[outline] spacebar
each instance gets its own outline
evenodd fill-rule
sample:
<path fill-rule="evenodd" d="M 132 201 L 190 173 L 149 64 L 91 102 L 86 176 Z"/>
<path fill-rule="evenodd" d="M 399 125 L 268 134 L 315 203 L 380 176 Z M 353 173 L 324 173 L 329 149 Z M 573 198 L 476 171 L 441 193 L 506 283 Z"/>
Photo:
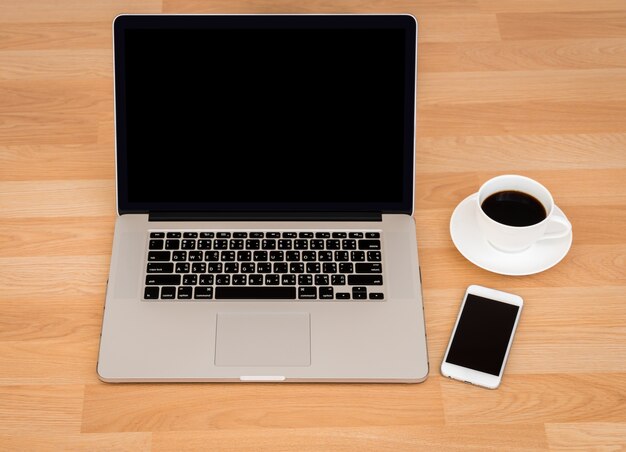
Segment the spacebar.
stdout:
<path fill-rule="evenodd" d="M 244 287 L 236 287 L 232 286 L 226 287 L 217 286 L 215 292 L 215 299 L 296 299 L 296 287 L 272 287 L 268 286 L 258 287 L 252 287 L 248 286 Z"/>

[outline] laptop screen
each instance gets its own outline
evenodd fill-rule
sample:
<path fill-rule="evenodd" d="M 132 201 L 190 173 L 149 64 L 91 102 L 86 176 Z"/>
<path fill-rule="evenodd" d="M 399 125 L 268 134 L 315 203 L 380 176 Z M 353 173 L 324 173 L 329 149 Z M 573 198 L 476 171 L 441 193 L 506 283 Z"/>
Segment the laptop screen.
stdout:
<path fill-rule="evenodd" d="M 411 16 L 119 16 L 115 23 L 116 106 L 118 166 L 118 206 L 120 213 L 155 211 L 349 211 L 412 212 L 415 87 L 415 22 Z"/>

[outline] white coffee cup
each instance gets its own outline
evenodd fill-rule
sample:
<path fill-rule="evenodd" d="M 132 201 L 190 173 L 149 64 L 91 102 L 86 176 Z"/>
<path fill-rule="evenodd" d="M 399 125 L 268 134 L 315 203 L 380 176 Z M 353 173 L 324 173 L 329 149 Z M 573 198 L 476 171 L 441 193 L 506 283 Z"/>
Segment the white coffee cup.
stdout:
<path fill-rule="evenodd" d="M 475 208 L 479 226 L 488 242 L 495 248 L 501 251 L 513 253 L 523 251 L 538 241 L 562 238 L 570 233 L 572 226 L 565 216 L 556 212 L 554 200 L 549 191 L 538 182 L 525 176 L 515 175 L 501 175 L 486 181 L 480 188 L 475 198 Z M 533 197 L 541 203 L 545 209 L 546 217 L 537 223 L 526 226 L 512 226 L 497 221 L 489 217 L 482 208 L 482 204 L 489 196 L 504 191 L 515 191 L 524 193 Z"/>

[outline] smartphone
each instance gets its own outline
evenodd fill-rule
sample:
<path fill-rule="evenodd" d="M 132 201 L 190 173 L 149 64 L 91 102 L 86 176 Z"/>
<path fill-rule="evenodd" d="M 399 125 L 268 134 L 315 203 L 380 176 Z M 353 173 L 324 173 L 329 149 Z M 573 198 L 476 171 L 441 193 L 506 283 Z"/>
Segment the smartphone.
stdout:
<path fill-rule="evenodd" d="M 523 306 L 523 299 L 516 295 L 476 285 L 472 285 L 467 288 L 441 367 L 441 373 L 447 377 L 491 389 L 497 388 L 501 382 L 503 373 Z"/>

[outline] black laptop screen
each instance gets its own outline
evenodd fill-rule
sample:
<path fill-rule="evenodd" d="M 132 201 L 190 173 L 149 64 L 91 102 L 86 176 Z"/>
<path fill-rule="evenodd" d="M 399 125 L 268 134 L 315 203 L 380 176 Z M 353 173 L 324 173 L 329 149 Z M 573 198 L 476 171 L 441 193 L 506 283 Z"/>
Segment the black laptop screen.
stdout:
<path fill-rule="evenodd" d="M 116 20 L 116 83 L 118 167 L 118 197 L 120 213 L 156 210 L 237 210 L 364 211 L 411 212 L 412 206 L 415 74 L 415 26 L 412 17 L 397 16 L 330 16 L 243 16 L 122 16 Z"/>

